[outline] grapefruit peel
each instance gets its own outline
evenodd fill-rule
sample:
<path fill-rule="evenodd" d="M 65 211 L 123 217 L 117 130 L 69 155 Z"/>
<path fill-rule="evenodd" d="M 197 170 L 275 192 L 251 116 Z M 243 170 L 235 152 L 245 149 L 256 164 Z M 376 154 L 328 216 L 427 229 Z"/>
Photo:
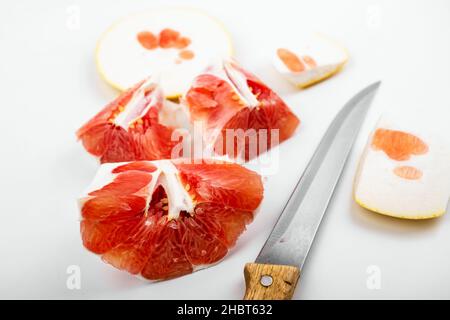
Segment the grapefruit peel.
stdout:
<path fill-rule="evenodd" d="M 398 218 L 415 220 L 435 218 L 441 216 L 446 212 L 450 191 L 450 170 L 448 159 L 450 159 L 450 151 L 442 138 L 430 132 L 425 125 L 418 125 L 417 122 L 396 119 L 391 117 L 382 117 L 370 137 L 360 159 L 354 182 L 353 198 L 361 207 L 377 213 Z"/>
<path fill-rule="evenodd" d="M 349 57 L 348 50 L 332 39 L 322 35 L 316 34 L 305 38 L 305 40 L 301 41 L 296 40 L 297 44 L 288 44 L 278 48 L 275 52 L 273 59 L 273 64 L 276 70 L 283 76 L 299 88 L 306 88 L 322 81 L 340 72 L 347 62 Z"/>
<path fill-rule="evenodd" d="M 144 78 L 154 74 L 163 74 L 162 87 L 167 98 L 175 100 L 181 96 L 187 89 L 190 82 L 195 75 L 199 73 L 216 57 L 230 57 L 233 53 L 232 41 L 228 32 L 221 22 L 200 10 L 189 8 L 161 8 L 130 15 L 112 24 L 102 35 L 96 44 L 95 57 L 96 67 L 102 79 L 114 88 L 122 92 Z M 183 38 L 189 38 L 189 52 L 176 48 L 155 48 L 151 50 L 142 46 L 138 38 L 139 32 L 151 32 L 156 35 L 167 28 L 181 33 Z M 197 21 L 193 25 L 191 21 Z"/>

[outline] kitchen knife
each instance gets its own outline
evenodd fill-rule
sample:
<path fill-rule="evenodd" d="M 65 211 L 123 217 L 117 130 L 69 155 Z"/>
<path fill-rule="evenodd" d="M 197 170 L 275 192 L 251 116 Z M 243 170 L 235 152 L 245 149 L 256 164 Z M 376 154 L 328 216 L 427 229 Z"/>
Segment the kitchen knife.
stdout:
<path fill-rule="evenodd" d="M 381 82 L 376 82 L 365 88 L 352 98 L 341 110 L 330 125 L 291 195 L 270 235 L 254 263 L 247 263 L 244 270 L 246 286 L 245 300 L 291 299 L 297 284 L 301 270 L 311 246 L 315 235 L 336 186 L 354 142 L 377 90 Z"/>

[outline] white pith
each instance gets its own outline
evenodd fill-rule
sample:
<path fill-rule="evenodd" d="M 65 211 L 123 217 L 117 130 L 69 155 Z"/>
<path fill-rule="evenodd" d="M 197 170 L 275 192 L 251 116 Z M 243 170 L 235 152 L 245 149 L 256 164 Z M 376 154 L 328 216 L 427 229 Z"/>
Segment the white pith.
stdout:
<path fill-rule="evenodd" d="M 169 100 L 164 100 L 163 105 L 159 113 L 159 123 L 165 126 L 175 128 L 190 129 L 190 115 L 187 106 L 183 103 L 176 103 Z"/>
<path fill-rule="evenodd" d="M 228 83 L 233 90 L 235 95 L 237 96 L 236 102 L 241 104 L 243 108 L 246 107 L 251 108 L 256 107 L 260 104 L 256 96 L 252 93 L 247 83 L 247 80 L 244 75 L 233 67 L 231 62 L 227 59 L 215 63 L 205 72 L 213 75 Z"/>
<path fill-rule="evenodd" d="M 193 135 L 194 139 L 200 137 L 204 143 L 203 152 L 203 157 L 212 157 L 233 162 L 246 162 L 243 157 L 244 151 L 236 152 L 236 158 L 231 158 L 228 154 L 220 155 L 215 152 L 216 144 L 223 128 L 228 122 L 240 109 L 247 108 L 251 109 L 260 107 L 260 101 L 258 101 L 257 96 L 253 93 L 248 85 L 246 76 L 240 70 L 233 66 L 234 63 L 229 59 L 221 59 L 211 65 L 204 73 L 214 76 L 227 83 L 232 90 L 233 97 L 232 98 L 236 104 L 231 108 L 225 108 L 220 118 L 216 121 L 214 125 L 209 126 L 207 121 L 205 126 L 203 122 L 200 122 L 204 119 L 195 119 L 201 121 L 194 121 Z"/>
<path fill-rule="evenodd" d="M 143 117 L 147 113 L 149 109 L 157 103 L 157 102 L 162 100 L 162 95 L 161 91 L 156 82 L 154 77 L 150 77 L 136 90 L 130 100 L 124 108 L 124 110 L 114 119 L 114 123 L 118 126 L 120 126 L 126 130 L 139 118 Z M 127 120 L 131 112 L 141 104 L 146 104 L 146 106 L 140 114 L 140 115 L 131 120 Z M 152 92 L 146 95 L 145 93 L 149 90 L 152 90 Z"/>
<path fill-rule="evenodd" d="M 195 206 L 194 202 L 182 183 L 179 177 L 179 171 L 170 160 L 158 160 L 156 161 L 150 161 L 156 168 L 155 172 L 147 173 L 153 177 L 149 184 L 135 193 L 146 197 L 147 205 L 146 211 L 151 202 L 154 191 L 160 186 L 163 187 L 167 195 L 168 204 L 164 204 L 168 206 L 168 220 L 177 219 L 182 211 L 193 214 Z M 94 179 L 80 198 L 79 203 L 80 207 L 90 198 L 89 193 L 99 189 L 112 182 L 117 175 L 112 173 L 113 169 L 122 165 L 127 164 L 127 161 L 120 163 L 106 163 L 101 165 Z"/>
<path fill-rule="evenodd" d="M 437 217 L 445 213 L 450 195 L 450 151 L 444 139 L 430 132 L 430 125 L 420 119 L 416 119 L 402 115 L 400 120 L 392 116 L 380 120 L 374 131 L 379 128 L 402 131 L 415 135 L 425 142 L 428 146 L 428 153 L 421 155 L 412 155 L 407 161 L 397 161 L 390 158 L 381 150 L 375 150 L 371 145 L 374 134 L 370 136 L 360 161 L 354 184 L 354 198 L 362 206 L 370 210 L 380 213 L 397 217 L 412 219 L 421 219 Z M 420 170 L 423 174 L 418 180 L 411 180 L 399 177 L 394 173 L 394 169 L 399 166 L 411 166 Z"/>
<path fill-rule="evenodd" d="M 185 189 L 179 178 L 179 173 L 177 168 L 173 164 L 170 160 L 159 160 L 158 163 L 158 170 L 160 170 L 156 187 L 160 185 L 165 189 L 167 195 L 168 201 L 168 219 L 177 219 L 182 211 L 185 211 L 190 214 L 193 214 L 194 208 L 195 206 L 189 194 Z"/>
<path fill-rule="evenodd" d="M 326 65 L 315 67 L 316 68 L 307 69 L 299 73 L 287 72 L 283 75 L 294 84 L 299 86 L 307 84 L 316 80 L 322 79 L 332 73 L 340 67 L 340 64 L 332 64 L 330 65 Z"/>
<path fill-rule="evenodd" d="M 235 69 L 229 61 L 224 61 L 224 69 L 226 74 L 231 81 L 233 87 L 241 97 L 241 98 L 245 103 L 248 107 L 257 107 L 259 104 L 259 102 L 255 96 L 250 90 L 249 86 L 248 86 L 246 77 L 242 73 Z"/>
<path fill-rule="evenodd" d="M 229 57 L 232 52 L 231 42 L 229 36 L 221 24 L 210 17 L 197 10 L 168 8 L 164 8 L 135 14 L 114 24 L 102 37 L 98 43 L 96 55 L 99 72 L 110 84 L 123 91 L 149 75 L 158 72 L 162 74 L 161 82 L 164 93 L 169 96 L 179 96 L 189 88 L 190 83 L 195 76 L 204 70 L 211 60 L 217 57 Z M 193 51 L 195 55 L 191 60 L 180 60 L 179 55 L 180 50 L 172 48 L 168 49 L 157 48 L 153 50 L 148 50 L 142 47 L 136 39 L 136 35 L 142 31 L 149 31 L 157 34 L 166 27 L 180 32 L 182 36 L 188 37 L 193 41 L 185 49 Z"/>

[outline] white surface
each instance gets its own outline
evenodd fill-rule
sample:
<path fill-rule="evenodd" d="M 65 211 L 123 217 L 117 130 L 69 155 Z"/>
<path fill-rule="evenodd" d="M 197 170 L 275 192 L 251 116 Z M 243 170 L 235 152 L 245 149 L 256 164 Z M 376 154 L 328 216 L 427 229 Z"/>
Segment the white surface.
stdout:
<path fill-rule="evenodd" d="M 1 141 L 0 212 L 2 219 L 0 225 L 0 298 L 159 298 L 240 299 L 244 293 L 243 265 L 256 257 L 290 192 L 334 114 L 350 97 L 367 84 L 381 78 L 383 83 L 349 161 L 306 263 L 295 298 L 303 299 L 324 298 L 450 298 L 450 215 L 431 221 L 402 221 L 370 213 L 358 207 L 351 198 L 352 181 L 357 161 L 369 132 L 383 109 L 395 108 L 435 115 L 435 127 L 448 136 L 448 120 L 450 116 L 450 3 L 446 1 L 272 1 L 180 1 L 206 10 L 221 20 L 229 29 L 234 40 L 237 59 L 277 90 L 302 120 L 301 128 L 293 138 L 281 146 L 280 172 L 267 181 L 265 199 L 259 215 L 226 259 L 218 265 L 175 280 L 149 284 L 110 267 L 81 247 L 76 199 L 91 180 L 97 168 L 97 162 L 87 155 L 75 138 L 75 130 L 116 94 L 98 78 L 94 65 L 93 53 L 97 38 L 115 19 L 165 1 L 77 1 L 45 0 L 0 2 L 0 75 L 2 124 L 0 128 Z M 337 38 L 349 48 L 350 60 L 343 72 L 329 80 L 304 91 L 297 91 L 274 71 L 270 65 L 271 49 L 283 34 L 294 38 L 297 31 L 318 31 Z M 81 290 L 70 290 L 66 287 L 67 269 L 71 264 L 81 267 Z M 367 289 L 367 268 L 374 265 L 381 271 L 381 289 Z M 81 12 L 80 28 L 73 30 L 66 27 L 70 5 L 77 5 Z"/>

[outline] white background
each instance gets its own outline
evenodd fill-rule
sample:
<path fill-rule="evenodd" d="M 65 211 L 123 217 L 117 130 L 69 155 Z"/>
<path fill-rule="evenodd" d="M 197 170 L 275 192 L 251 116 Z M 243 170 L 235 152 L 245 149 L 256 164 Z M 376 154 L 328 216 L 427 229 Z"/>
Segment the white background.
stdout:
<path fill-rule="evenodd" d="M 381 112 L 391 109 L 420 113 L 425 118 L 434 118 L 431 126 L 447 137 L 450 114 L 450 1 L 444 1 L 242 1 L 178 1 L 184 5 L 202 8 L 222 21 L 229 30 L 234 41 L 236 58 L 275 89 L 301 118 L 302 124 L 295 136 L 280 147 L 281 164 L 278 174 L 268 178 L 264 203 L 259 214 L 230 254 L 217 266 L 174 280 L 157 283 L 148 283 L 112 268 L 84 249 L 80 240 L 76 198 L 93 176 L 97 167 L 96 161 L 86 154 L 75 138 L 75 130 L 117 94 L 101 81 L 95 69 L 93 53 L 97 38 L 115 20 L 125 15 L 169 1 L 66 1 L 57 0 L 24 1 L 1 1 L 0 8 L 0 98 L 1 103 L 0 238 L 0 298 L 127 298 L 150 299 L 188 298 L 195 299 L 240 299 L 244 293 L 243 266 L 255 258 L 274 224 L 280 211 L 326 128 L 340 107 L 354 94 L 368 84 L 379 79 L 383 82 L 312 248 L 295 295 L 296 299 L 339 298 L 450 298 L 450 215 L 431 221 L 402 221 L 370 213 L 358 207 L 351 198 L 352 182 L 358 159 L 368 134 Z M 307 90 L 299 91 L 282 79 L 271 67 L 269 58 L 281 34 L 295 38 L 298 33 L 319 31 L 336 38 L 348 47 L 351 57 L 349 63 L 342 73 Z M 81 290 L 69 290 L 66 285 L 67 267 L 77 264 L 81 271 Z M 381 289 L 372 291 L 367 288 L 367 267 L 377 265 L 381 272 Z M 80 28 L 74 30 L 66 26 L 71 4 L 80 9 Z"/>

